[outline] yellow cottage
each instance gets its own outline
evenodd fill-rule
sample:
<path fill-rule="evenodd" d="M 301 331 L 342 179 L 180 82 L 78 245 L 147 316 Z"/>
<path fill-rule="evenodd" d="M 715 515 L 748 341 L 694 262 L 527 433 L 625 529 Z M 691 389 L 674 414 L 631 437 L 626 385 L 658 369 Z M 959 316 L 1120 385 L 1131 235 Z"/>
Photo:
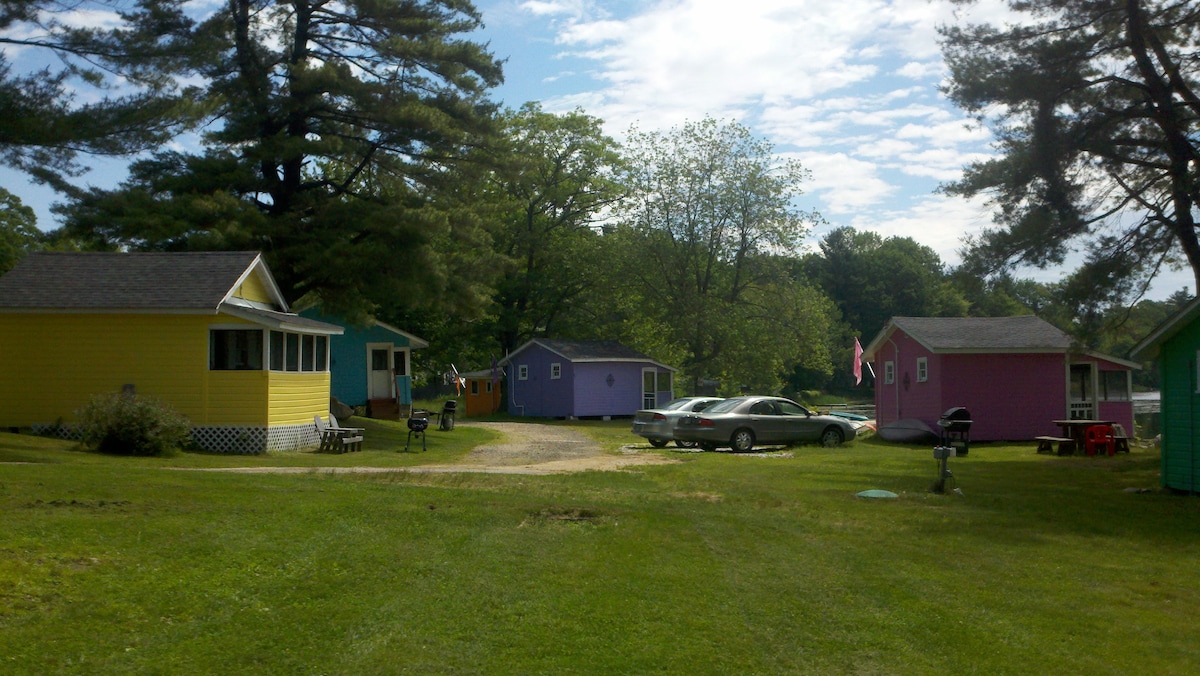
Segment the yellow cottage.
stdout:
<path fill-rule="evenodd" d="M 313 416 L 328 416 L 330 391 L 328 336 L 343 334 L 342 327 L 292 314 L 261 255 L 256 252 L 124 253 L 43 253 L 30 254 L 0 280 L 0 427 L 71 431 L 76 412 L 96 393 L 127 390 L 161 399 L 191 419 L 195 444 L 208 450 L 243 453 L 311 448 L 320 444 Z"/>

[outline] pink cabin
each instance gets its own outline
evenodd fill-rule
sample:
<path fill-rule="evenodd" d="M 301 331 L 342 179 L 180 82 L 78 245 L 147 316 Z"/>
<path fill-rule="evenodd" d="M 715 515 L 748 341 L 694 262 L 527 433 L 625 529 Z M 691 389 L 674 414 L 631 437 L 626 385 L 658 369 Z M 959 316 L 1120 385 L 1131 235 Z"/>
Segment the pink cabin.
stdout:
<path fill-rule="evenodd" d="M 1133 430 L 1132 369 L 1140 367 L 1136 363 L 1078 348 L 1068 335 L 1034 315 L 1013 317 L 965 318 L 894 317 L 864 349 L 863 361 L 872 365 L 875 375 L 876 422 L 881 426 L 902 419 L 919 419 L 938 431 L 937 420 L 951 407 L 965 407 L 973 420 L 970 430 L 971 441 L 1030 440 L 1041 435 L 1060 435 L 1055 419 L 1106 419 L 1122 424 L 1128 432 Z"/>

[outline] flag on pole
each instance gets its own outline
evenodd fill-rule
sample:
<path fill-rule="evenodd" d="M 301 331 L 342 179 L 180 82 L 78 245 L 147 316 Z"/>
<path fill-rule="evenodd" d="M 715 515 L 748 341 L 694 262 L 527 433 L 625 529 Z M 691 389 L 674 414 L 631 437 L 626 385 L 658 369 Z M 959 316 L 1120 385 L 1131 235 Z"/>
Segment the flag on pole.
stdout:
<path fill-rule="evenodd" d="M 856 385 L 861 384 L 862 380 L 862 361 L 863 349 L 857 337 L 856 336 L 854 346 L 853 372 L 856 381 Z"/>

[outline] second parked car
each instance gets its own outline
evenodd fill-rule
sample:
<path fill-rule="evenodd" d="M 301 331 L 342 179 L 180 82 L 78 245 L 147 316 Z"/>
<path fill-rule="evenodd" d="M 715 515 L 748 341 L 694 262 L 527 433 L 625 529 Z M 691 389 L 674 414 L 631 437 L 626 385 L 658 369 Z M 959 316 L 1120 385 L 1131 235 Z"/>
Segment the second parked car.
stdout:
<path fill-rule="evenodd" d="M 818 414 L 789 399 L 765 396 L 744 396 L 722 400 L 701 413 L 686 416 L 680 419 L 674 431 L 676 441 L 694 442 L 706 450 L 714 450 L 719 447 L 728 447 L 737 452 L 748 452 L 756 445 L 790 444 L 802 442 L 817 442 L 827 446 L 834 446 L 855 438 L 856 431 L 849 421 L 835 416 Z"/>
<path fill-rule="evenodd" d="M 674 429 L 677 422 L 681 417 L 702 411 L 714 403 L 722 401 L 720 397 L 686 397 L 672 400 L 658 408 L 641 410 L 636 412 L 632 426 L 632 433 L 647 438 L 652 446 L 661 448 L 674 439 Z M 676 440 L 676 446 L 687 448 L 695 447 L 696 443 Z"/>

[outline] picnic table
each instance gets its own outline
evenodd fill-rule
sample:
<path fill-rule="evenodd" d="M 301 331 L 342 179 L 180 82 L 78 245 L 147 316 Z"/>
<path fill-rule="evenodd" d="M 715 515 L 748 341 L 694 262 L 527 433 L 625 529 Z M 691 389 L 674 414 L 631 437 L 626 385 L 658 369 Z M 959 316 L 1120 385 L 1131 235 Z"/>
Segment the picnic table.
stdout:
<path fill-rule="evenodd" d="M 1077 450 L 1085 449 L 1085 438 L 1088 428 L 1098 425 L 1109 426 L 1115 425 L 1114 421 L 1108 420 L 1084 419 L 1062 419 L 1051 421 L 1062 429 L 1061 436 L 1042 436 L 1036 437 L 1038 444 L 1038 452 L 1050 452 L 1056 445 L 1058 455 L 1071 455 Z"/>

